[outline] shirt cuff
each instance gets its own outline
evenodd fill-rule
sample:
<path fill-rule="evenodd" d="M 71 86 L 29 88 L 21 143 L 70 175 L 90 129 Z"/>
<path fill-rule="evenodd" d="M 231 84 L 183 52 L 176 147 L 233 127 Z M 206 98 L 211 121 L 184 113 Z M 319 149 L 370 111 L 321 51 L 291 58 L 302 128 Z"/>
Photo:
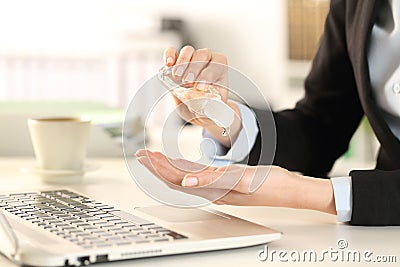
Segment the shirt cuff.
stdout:
<path fill-rule="evenodd" d="M 239 162 L 243 160 L 250 152 L 253 147 L 257 137 L 259 131 L 255 114 L 253 112 L 250 108 L 244 105 L 237 102 L 231 101 L 236 104 L 240 112 L 242 123 L 242 128 L 237 137 L 237 138 L 230 149 L 228 149 L 222 145 L 216 140 L 207 132 L 203 129 L 203 140 L 201 148 L 203 152 L 208 158 L 213 159 L 215 163 L 223 163 L 228 164 L 234 162 Z"/>
<path fill-rule="evenodd" d="M 350 222 L 352 215 L 352 186 L 351 177 L 336 177 L 331 179 L 332 185 L 333 185 L 335 204 L 336 205 L 337 217 L 338 222 Z"/>

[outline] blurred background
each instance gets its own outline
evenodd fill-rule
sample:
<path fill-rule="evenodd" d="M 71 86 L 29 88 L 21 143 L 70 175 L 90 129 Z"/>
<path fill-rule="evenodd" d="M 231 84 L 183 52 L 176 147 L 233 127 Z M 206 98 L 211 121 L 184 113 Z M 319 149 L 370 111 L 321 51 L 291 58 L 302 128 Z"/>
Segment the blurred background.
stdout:
<path fill-rule="evenodd" d="M 40 0 L 30 1 L 16 0 L 10 1 L 0 0 L 0 156 L 28 156 L 33 154 L 25 119 L 32 116 L 87 115 L 92 116 L 94 124 L 89 146 L 89 156 L 121 156 L 121 129 L 125 110 L 136 91 L 146 80 L 155 75 L 162 65 L 162 50 L 168 46 L 179 48 L 187 44 L 200 48 L 207 47 L 227 55 L 230 66 L 240 70 L 257 84 L 274 110 L 290 108 L 304 95 L 303 84 L 323 30 L 325 18 L 329 8 L 329 0 L 209 0 L 195 1 L 173 0 L 168 1 L 156 0 Z M 351 143 L 349 150 L 336 164 L 331 175 L 346 175 L 350 168 L 368 168 L 373 166 L 378 143 L 364 120 Z M 182 136 L 184 141 L 181 149 L 190 157 L 196 157 L 184 143 L 200 141 L 200 130 L 187 127 Z M 132 152 L 136 150 L 135 145 L 140 143 L 144 114 L 138 114 L 132 121 Z M 156 149 L 160 141 L 157 135 L 157 118 L 152 118 L 148 127 L 153 128 L 148 137 Z M 258 107 L 263 102 L 253 98 L 250 104 Z M 174 106 L 168 101 L 161 109 L 170 110 Z"/>

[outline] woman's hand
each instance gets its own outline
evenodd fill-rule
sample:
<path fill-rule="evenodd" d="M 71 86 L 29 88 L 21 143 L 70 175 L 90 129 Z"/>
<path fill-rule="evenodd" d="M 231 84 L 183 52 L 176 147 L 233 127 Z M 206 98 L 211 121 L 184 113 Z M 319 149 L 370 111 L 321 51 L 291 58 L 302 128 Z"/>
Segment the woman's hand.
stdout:
<path fill-rule="evenodd" d="M 333 192 L 332 186 L 330 180 L 306 177 L 298 175 L 287 170 L 276 166 L 261 166 L 231 165 L 220 168 L 200 164 L 181 159 L 171 159 L 158 152 L 152 152 L 148 150 L 139 150 L 136 154 L 138 161 L 154 174 L 174 189 L 203 197 L 217 204 L 262 206 L 273 206 L 308 209 L 316 210 L 333 214 L 336 214 Z"/>
<path fill-rule="evenodd" d="M 163 56 L 166 67 L 174 67 L 173 70 L 174 79 L 184 83 L 193 84 L 193 96 L 196 96 L 196 92 L 207 89 L 208 86 L 211 85 L 218 90 L 221 96 L 221 100 L 231 107 L 237 115 L 233 123 L 230 128 L 230 136 L 221 136 L 221 128 L 208 118 L 199 116 L 190 111 L 177 97 L 173 95 L 174 101 L 177 107 L 178 112 L 182 118 L 195 125 L 201 126 L 223 145 L 229 148 L 236 138 L 241 128 L 241 123 L 240 112 L 237 106 L 232 102 L 228 101 L 228 73 L 227 58 L 225 55 L 211 51 L 209 48 L 205 48 L 196 50 L 190 46 L 185 46 L 180 50 L 179 55 L 175 48 L 171 47 L 165 49 Z"/>

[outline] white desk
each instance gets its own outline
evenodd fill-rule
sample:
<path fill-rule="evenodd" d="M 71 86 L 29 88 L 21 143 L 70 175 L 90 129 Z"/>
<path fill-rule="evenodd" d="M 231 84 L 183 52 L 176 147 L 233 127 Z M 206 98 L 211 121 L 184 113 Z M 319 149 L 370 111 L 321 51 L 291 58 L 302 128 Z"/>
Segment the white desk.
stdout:
<path fill-rule="evenodd" d="M 325 250 L 333 249 L 338 250 L 337 239 L 345 239 L 349 245 L 346 251 L 351 250 L 358 250 L 362 252 L 367 249 L 373 252 L 372 258 L 377 255 L 393 255 L 397 257 L 397 262 L 400 262 L 400 227 L 358 227 L 340 224 L 336 224 L 336 217 L 318 212 L 264 207 L 240 207 L 216 206 L 216 208 L 232 214 L 279 230 L 284 233 L 283 238 L 268 245 L 268 249 L 277 251 L 284 250 L 289 253 L 295 249 L 301 253 L 305 250 L 314 250 L 319 256 Z M 20 168 L 34 165 L 34 159 L 18 158 L 0 158 L 0 185 L 1 191 L 24 190 L 47 188 L 67 188 L 104 202 L 129 211 L 135 206 L 156 204 L 157 203 L 139 190 L 130 176 L 122 159 L 93 159 L 92 161 L 102 165 L 100 170 L 86 174 L 82 183 L 70 185 L 57 185 L 43 184 L 37 176 L 20 173 Z M 220 266 L 266 266 L 272 263 L 269 257 L 264 263 L 258 260 L 257 253 L 263 246 L 248 248 L 192 254 L 160 257 L 102 264 L 97 266 Z M 0 257 L 0 267 L 15 266 L 4 258 Z M 326 258 L 323 262 L 317 263 L 322 266 L 337 264 Z M 275 254 L 273 265 L 287 265 L 288 263 L 282 263 Z M 309 260 L 301 263 L 296 263 L 297 266 L 310 266 Z M 397 264 L 385 263 L 384 266 L 393 266 Z M 354 265 L 361 266 L 361 262 Z M 369 266 L 376 266 L 371 262 Z M 289 263 L 292 262 L 288 257 Z"/>

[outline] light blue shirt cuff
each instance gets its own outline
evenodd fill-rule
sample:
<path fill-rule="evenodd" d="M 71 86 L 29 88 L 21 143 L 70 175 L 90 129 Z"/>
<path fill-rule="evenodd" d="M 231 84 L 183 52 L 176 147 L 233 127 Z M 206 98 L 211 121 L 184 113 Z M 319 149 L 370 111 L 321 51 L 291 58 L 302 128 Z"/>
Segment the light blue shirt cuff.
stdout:
<path fill-rule="evenodd" d="M 230 149 L 228 149 L 222 145 L 209 134 L 205 131 L 203 131 L 203 140 L 201 148 L 204 154 L 209 158 L 214 160 L 214 165 L 224 165 L 236 162 L 242 161 L 250 152 L 253 147 L 257 137 L 259 131 L 257 123 L 256 117 L 252 110 L 246 106 L 237 102 L 233 102 L 238 106 L 242 121 L 242 128 L 237 137 L 237 138 Z M 206 140 L 209 142 L 204 142 Z"/>
<path fill-rule="evenodd" d="M 331 179 L 332 185 L 333 185 L 335 204 L 336 205 L 337 217 L 338 222 L 348 222 L 351 220 L 352 212 L 352 186 L 351 177 L 336 177 Z"/>

